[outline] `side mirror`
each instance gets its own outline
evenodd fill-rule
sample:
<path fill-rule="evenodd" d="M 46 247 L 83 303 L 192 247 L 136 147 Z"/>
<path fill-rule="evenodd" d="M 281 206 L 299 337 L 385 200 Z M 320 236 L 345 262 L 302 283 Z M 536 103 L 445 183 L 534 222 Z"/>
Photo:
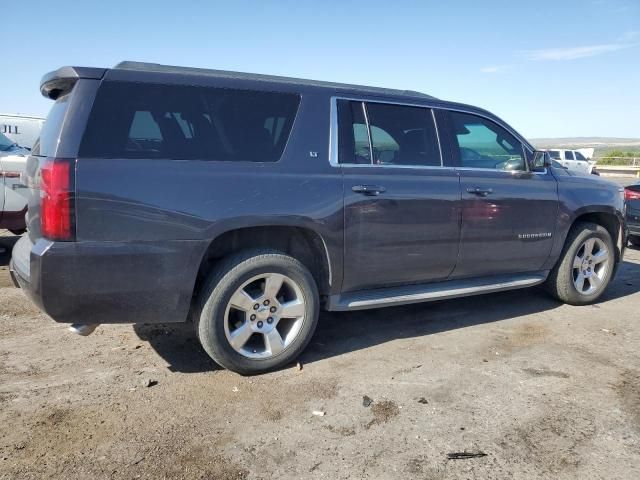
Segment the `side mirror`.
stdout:
<path fill-rule="evenodd" d="M 551 158 L 548 152 L 542 151 L 535 151 L 533 160 L 532 165 L 532 171 L 537 172 L 542 172 L 548 168 L 552 166 Z"/>

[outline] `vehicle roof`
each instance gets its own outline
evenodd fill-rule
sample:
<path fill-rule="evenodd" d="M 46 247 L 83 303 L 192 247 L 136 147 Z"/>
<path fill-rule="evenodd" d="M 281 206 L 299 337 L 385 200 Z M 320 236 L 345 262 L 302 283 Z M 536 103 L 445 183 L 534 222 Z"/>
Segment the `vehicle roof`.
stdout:
<path fill-rule="evenodd" d="M 338 91 L 356 91 L 371 94 L 406 97 L 424 99 L 435 99 L 435 97 L 416 91 L 384 88 L 305 79 L 272 75 L 199 68 L 175 66 L 152 63 L 128 61 L 123 61 L 114 66 L 112 70 L 124 70 L 134 72 L 153 72 L 158 73 L 219 78 L 271 83 L 275 84 L 290 85 Z"/>
<path fill-rule="evenodd" d="M 434 97 L 417 91 L 365 86 L 270 75 L 220 70 L 166 65 L 154 63 L 127 61 L 123 61 L 111 68 L 100 68 L 69 66 L 60 68 L 45 75 L 41 81 L 41 91 L 44 96 L 51 97 L 50 92 L 56 88 L 64 80 L 72 82 L 80 78 L 100 79 L 129 80 L 149 81 L 150 77 L 163 76 L 167 79 L 171 77 L 186 81 L 191 78 L 230 80 L 237 80 L 246 82 L 267 83 L 276 86 L 293 86 L 307 90 L 321 89 L 335 92 L 355 94 L 359 93 L 363 94 L 402 98 L 406 100 L 438 100 Z"/>

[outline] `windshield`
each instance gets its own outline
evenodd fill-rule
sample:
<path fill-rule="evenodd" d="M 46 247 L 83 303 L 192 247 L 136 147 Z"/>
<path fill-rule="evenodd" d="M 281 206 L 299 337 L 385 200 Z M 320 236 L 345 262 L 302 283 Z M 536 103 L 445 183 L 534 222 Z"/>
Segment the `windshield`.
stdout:
<path fill-rule="evenodd" d="M 15 142 L 14 142 L 1 133 L 0 134 L 0 151 L 6 151 L 12 148 L 15 144 Z"/>

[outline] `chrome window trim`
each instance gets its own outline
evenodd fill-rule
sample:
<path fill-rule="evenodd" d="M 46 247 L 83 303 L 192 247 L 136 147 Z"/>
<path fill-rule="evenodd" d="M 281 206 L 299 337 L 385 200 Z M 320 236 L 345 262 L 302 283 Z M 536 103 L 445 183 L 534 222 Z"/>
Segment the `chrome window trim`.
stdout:
<path fill-rule="evenodd" d="M 521 173 L 532 173 L 538 175 L 545 175 L 549 172 L 546 168 L 543 172 L 535 172 L 531 170 L 501 170 L 484 168 L 444 166 L 444 160 L 441 147 L 438 125 L 435 116 L 435 110 L 459 112 L 477 116 L 490 121 L 503 128 L 516 138 L 526 150 L 533 154 L 535 149 L 529 148 L 528 142 L 519 134 L 509 126 L 481 113 L 458 107 L 447 107 L 429 104 L 429 102 L 421 103 L 405 102 L 345 95 L 341 96 L 331 96 L 330 113 L 330 149 L 329 162 L 331 166 L 338 167 L 351 166 L 362 167 L 392 168 L 433 169 L 462 170 L 489 171 Z M 368 102 L 431 109 L 437 136 L 441 160 L 441 166 L 386 165 L 345 163 L 340 165 L 338 155 L 338 129 L 337 104 L 338 100 L 361 102 L 366 115 L 366 109 L 364 104 Z M 373 163 L 372 145 L 370 142 L 370 156 Z M 524 158 L 526 166 L 529 167 L 525 152 L 523 151 Z M 366 116 L 367 128 L 370 129 L 367 115 Z"/>
<path fill-rule="evenodd" d="M 338 130 L 337 107 L 337 97 L 331 97 L 330 114 L 330 131 L 329 158 L 329 162 L 331 166 L 336 167 L 340 166 L 339 162 L 338 153 L 339 146 L 338 143 L 338 135 L 337 128 Z"/>
<path fill-rule="evenodd" d="M 368 115 L 368 113 L 365 102 L 361 102 L 361 106 L 363 113 L 367 131 L 369 146 L 370 161 L 369 166 L 374 166 L 373 159 L 373 145 L 372 141 L 371 130 Z M 367 165 L 366 163 L 362 165 Z"/>
<path fill-rule="evenodd" d="M 433 108 L 430 108 L 433 121 L 434 128 L 436 133 L 436 138 L 437 140 L 440 157 L 440 167 L 444 167 L 444 161 L 442 151 L 440 138 L 439 134 L 439 130 L 434 110 Z"/>
<path fill-rule="evenodd" d="M 405 165 L 383 164 L 357 164 L 340 164 L 339 166 L 342 168 L 355 168 L 368 167 L 383 168 L 402 169 L 425 170 L 429 169 L 432 170 L 434 169 L 439 170 L 449 170 L 451 171 L 456 170 L 456 167 L 442 166 L 431 166 L 423 165 L 425 166 Z"/>
<path fill-rule="evenodd" d="M 470 171 L 501 172 L 515 174 L 532 174 L 543 175 L 547 173 L 547 169 L 545 167 L 544 171 L 538 172 L 530 170 L 501 170 L 488 168 L 472 167 L 451 167 L 457 170 L 462 171 Z"/>

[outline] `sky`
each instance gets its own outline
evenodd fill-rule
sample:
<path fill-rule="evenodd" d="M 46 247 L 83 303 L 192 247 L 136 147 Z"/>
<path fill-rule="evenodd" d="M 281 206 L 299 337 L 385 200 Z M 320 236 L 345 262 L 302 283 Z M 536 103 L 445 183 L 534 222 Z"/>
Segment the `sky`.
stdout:
<path fill-rule="evenodd" d="M 39 81 L 43 74 L 64 65 L 107 67 L 128 60 L 289 76 L 421 91 L 440 98 L 472 104 L 491 110 L 528 138 L 582 136 L 640 137 L 640 0 L 427 0 L 253 1 L 75 0 L 4 0 L 1 12 L 0 112 L 46 115 L 52 103 L 39 95 Z"/>

